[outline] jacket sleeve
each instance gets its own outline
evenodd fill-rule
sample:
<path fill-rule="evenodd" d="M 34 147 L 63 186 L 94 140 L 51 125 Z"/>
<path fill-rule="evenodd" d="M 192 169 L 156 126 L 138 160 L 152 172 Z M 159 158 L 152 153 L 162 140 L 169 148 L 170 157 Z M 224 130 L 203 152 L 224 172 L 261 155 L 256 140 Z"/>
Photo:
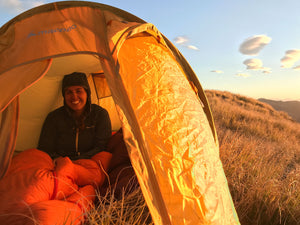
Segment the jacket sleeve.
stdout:
<path fill-rule="evenodd" d="M 96 154 L 102 151 L 107 151 L 107 145 L 108 141 L 111 136 L 112 132 L 111 123 L 108 112 L 104 109 L 102 108 L 97 117 L 96 124 L 94 142 L 94 147 L 88 151 L 80 155 L 80 158 L 90 158 Z"/>
<path fill-rule="evenodd" d="M 52 114 L 48 114 L 44 122 L 40 136 L 38 146 L 37 148 L 49 154 L 52 159 L 55 158 L 59 157 L 55 150 L 56 142 L 56 134 L 55 119 Z"/>

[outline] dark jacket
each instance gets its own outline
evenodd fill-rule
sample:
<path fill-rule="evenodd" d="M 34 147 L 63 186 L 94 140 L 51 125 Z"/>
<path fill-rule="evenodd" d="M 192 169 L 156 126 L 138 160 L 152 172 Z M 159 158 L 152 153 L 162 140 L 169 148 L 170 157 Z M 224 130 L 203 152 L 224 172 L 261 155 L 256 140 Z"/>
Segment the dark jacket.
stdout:
<path fill-rule="evenodd" d="M 101 151 L 106 151 L 108 139 L 111 137 L 111 122 L 107 111 L 98 105 L 92 104 L 90 112 L 86 116 L 84 121 L 85 127 L 83 130 L 76 127 L 76 123 L 65 105 L 49 113 L 44 123 L 37 148 L 48 153 L 52 158 L 56 158 L 60 156 L 68 156 L 71 160 L 82 158 L 89 158 Z"/>

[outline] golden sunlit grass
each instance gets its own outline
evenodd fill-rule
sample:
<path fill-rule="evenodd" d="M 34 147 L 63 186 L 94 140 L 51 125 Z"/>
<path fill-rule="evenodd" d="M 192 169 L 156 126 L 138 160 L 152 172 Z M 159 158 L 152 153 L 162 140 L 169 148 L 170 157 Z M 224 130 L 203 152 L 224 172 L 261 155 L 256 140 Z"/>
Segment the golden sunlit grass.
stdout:
<path fill-rule="evenodd" d="M 233 199 L 241 224 L 246 225 L 259 224 L 263 225 L 286 224 L 300 224 L 300 144 L 300 124 L 293 122 L 291 118 L 285 113 L 275 111 L 271 106 L 249 98 L 225 92 L 215 91 L 206 91 L 210 103 L 215 121 L 220 144 L 220 155 Z"/>
<path fill-rule="evenodd" d="M 98 201 L 93 209 L 89 211 L 85 225 L 122 225 L 126 224 L 135 225 L 152 225 L 153 223 L 148 209 L 145 202 L 142 194 L 140 188 L 137 188 L 129 194 L 125 196 L 123 191 L 123 195 L 117 200 L 114 196 L 114 192 L 110 191 L 106 192 L 105 196 L 97 195 Z"/>

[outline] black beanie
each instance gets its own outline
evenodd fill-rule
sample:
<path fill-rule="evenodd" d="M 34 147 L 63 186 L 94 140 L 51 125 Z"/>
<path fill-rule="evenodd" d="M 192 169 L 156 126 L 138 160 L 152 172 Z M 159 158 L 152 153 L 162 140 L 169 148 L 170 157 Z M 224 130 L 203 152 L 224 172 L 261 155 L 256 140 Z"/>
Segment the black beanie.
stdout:
<path fill-rule="evenodd" d="M 66 88 L 70 87 L 71 86 L 80 86 L 84 88 L 87 93 L 87 109 L 90 110 L 91 100 L 91 93 L 87 78 L 85 73 L 79 72 L 73 72 L 73 73 L 65 75 L 63 79 L 62 86 L 62 95 L 64 96 Z"/>
<path fill-rule="evenodd" d="M 80 86 L 84 88 L 87 92 L 88 96 L 90 93 L 90 88 L 85 73 L 75 72 L 71 74 L 69 74 L 64 76 L 62 84 L 62 93 L 64 97 L 65 88 L 72 86 Z"/>

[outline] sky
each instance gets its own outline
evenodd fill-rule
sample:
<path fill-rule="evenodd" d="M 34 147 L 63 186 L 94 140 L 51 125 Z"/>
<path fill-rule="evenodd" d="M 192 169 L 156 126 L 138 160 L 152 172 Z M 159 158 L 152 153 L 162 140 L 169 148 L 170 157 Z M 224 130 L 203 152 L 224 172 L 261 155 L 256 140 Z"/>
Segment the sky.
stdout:
<path fill-rule="evenodd" d="M 161 33 L 165 36 L 179 49 L 194 71 L 204 89 L 227 91 L 256 99 L 263 98 L 278 100 L 300 100 L 300 16 L 299 12 L 300 6 L 299 0 L 186 0 L 103 0 L 101 1 L 93 1 L 113 6 L 129 12 L 142 19 L 155 25 Z M 4 24 L 22 12 L 39 5 L 56 1 L 40 0 L 0 0 L 0 27 Z"/>

